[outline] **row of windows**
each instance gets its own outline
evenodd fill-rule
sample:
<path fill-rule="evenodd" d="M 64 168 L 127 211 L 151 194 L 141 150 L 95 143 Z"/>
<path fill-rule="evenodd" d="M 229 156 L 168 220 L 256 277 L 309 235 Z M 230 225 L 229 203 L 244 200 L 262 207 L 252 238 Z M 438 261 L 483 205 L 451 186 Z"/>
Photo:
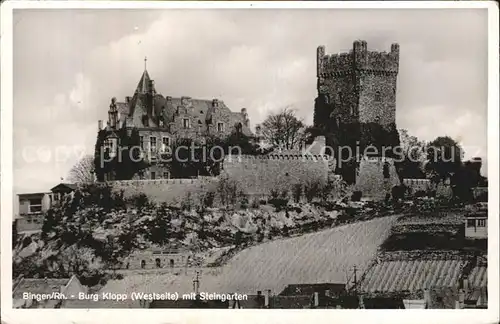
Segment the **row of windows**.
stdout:
<path fill-rule="evenodd" d="M 191 123 L 189 118 L 183 118 L 182 123 L 182 127 L 185 129 L 190 129 L 191 127 Z M 224 124 L 223 122 L 219 122 L 218 124 L 217 122 L 217 131 L 219 132 L 223 132 L 224 130 Z M 149 127 L 149 121 L 147 117 L 146 119 L 147 116 L 144 117 L 143 123 L 145 127 Z M 160 121 L 159 123 L 159 127 L 163 127 L 163 121 Z M 202 120 L 198 120 L 198 124 L 202 124 Z"/>
<path fill-rule="evenodd" d="M 157 268 L 161 268 L 162 267 L 161 262 L 162 261 L 158 258 L 156 259 L 155 260 L 155 264 Z M 172 259 L 170 259 L 169 261 L 169 265 L 172 269 L 174 267 L 175 263 L 176 262 Z M 145 269 L 146 265 L 146 261 L 145 260 L 141 260 L 141 268 L 144 269 Z M 128 269 L 130 265 L 127 262 L 126 268 Z"/>
<path fill-rule="evenodd" d="M 151 180 L 162 179 L 170 179 L 170 172 L 166 171 L 162 173 L 163 178 L 158 178 L 157 172 L 153 171 L 151 171 L 149 175 Z M 145 177 L 144 171 L 140 171 L 139 173 L 139 177 L 142 179 L 146 178 Z"/>
<path fill-rule="evenodd" d="M 151 136 L 149 142 L 150 143 L 149 147 L 150 147 L 152 151 L 156 151 L 157 145 L 157 137 L 153 136 Z M 171 137 L 164 137 L 166 136 L 162 137 L 162 142 L 163 148 L 170 146 L 171 143 L 170 138 Z M 143 151 L 145 149 L 144 144 L 144 136 L 140 136 L 140 146 Z"/>
<path fill-rule="evenodd" d="M 157 147 L 157 137 L 153 136 L 150 136 L 149 141 L 151 150 L 155 151 Z M 162 137 L 162 144 L 164 148 L 171 145 L 170 137 L 164 137 L 166 136 Z M 220 122 L 217 125 L 217 131 L 219 132 L 223 132 L 225 128 L 224 127 L 224 123 Z M 144 136 L 140 136 L 140 145 L 141 149 L 145 150 L 144 143 Z M 184 128 L 189 128 L 189 119 L 185 119 L 186 123 L 184 124 Z M 109 142 L 105 143 L 106 146 L 109 145 L 111 146 Z"/>
<path fill-rule="evenodd" d="M 467 227 L 471 228 L 472 227 L 486 227 L 486 219 L 468 219 L 467 222 Z"/>

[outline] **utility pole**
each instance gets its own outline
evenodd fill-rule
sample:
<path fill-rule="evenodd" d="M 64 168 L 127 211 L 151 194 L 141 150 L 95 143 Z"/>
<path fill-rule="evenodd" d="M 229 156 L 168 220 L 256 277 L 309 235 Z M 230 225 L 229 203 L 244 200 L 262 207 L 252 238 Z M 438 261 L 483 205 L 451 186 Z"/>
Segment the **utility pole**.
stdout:
<path fill-rule="evenodd" d="M 200 284 L 199 277 L 199 273 L 197 270 L 196 275 L 196 276 L 194 280 L 193 279 L 194 289 L 195 295 L 198 296 L 199 292 L 199 282 Z"/>
<path fill-rule="evenodd" d="M 356 294 L 357 292 L 357 267 L 355 266 L 353 267 L 354 277 L 354 290 Z"/>

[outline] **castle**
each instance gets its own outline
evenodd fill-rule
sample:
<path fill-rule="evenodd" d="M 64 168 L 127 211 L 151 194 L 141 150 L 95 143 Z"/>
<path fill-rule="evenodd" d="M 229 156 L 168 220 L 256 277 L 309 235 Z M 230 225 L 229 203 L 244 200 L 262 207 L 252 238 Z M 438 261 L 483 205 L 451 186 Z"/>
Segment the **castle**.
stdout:
<path fill-rule="evenodd" d="M 385 127 L 395 123 L 396 105 L 396 84 L 399 65 L 399 44 L 392 44 L 390 53 L 368 51 L 366 41 L 355 41 L 352 50 L 346 53 L 326 55 L 324 46 L 317 47 L 317 87 L 318 95 L 315 101 L 314 118 L 314 126 L 323 129 L 329 129 L 332 124 L 369 123 L 374 122 Z"/>
<path fill-rule="evenodd" d="M 359 139 L 363 136 L 371 141 L 374 137 L 365 130 L 363 125 L 374 124 L 388 131 L 395 130 L 396 98 L 396 84 L 399 62 L 399 44 L 392 44 L 390 53 L 368 51 L 366 41 L 355 41 L 350 52 L 326 56 L 324 45 L 317 48 L 317 96 L 314 109 L 314 126 L 321 130 L 323 146 L 330 146 L 328 134 L 334 133 Z M 118 102 L 113 98 L 109 109 L 107 126 L 103 129 L 101 120 L 98 131 L 106 133 L 104 144 L 111 152 L 115 151 L 119 141 L 116 131 L 125 129 L 129 137 L 134 129 L 139 133 L 141 150 L 150 165 L 138 175 L 139 179 L 159 180 L 153 184 L 158 189 L 160 179 L 170 179 L 170 170 L 165 164 L 155 164 L 156 153 L 171 145 L 174 140 L 187 138 L 200 142 L 210 136 L 224 137 L 236 132 L 252 136 L 246 109 L 234 113 L 220 100 L 199 100 L 188 97 L 174 98 L 156 93 L 154 84 L 145 68 L 133 97 L 127 97 L 125 102 Z M 335 161 L 316 152 L 315 163 L 304 161 L 300 152 L 273 155 L 268 158 L 242 157 L 237 161 L 224 161 L 221 175 L 233 177 L 249 189 L 249 194 L 265 195 L 274 186 L 282 187 L 284 179 L 291 179 L 293 183 L 302 183 L 307 180 L 324 182 L 334 178 Z M 352 171 L 352 181 L 340 173 L 346 181 L 356 183 L 360 190 L 382 199 L 393 186 L 400 185 L 393 161 L 384 157 L 362 160 Z M 343 127 L 351 124 L 361 125 L 359 132 Z M 108 174 L 101 181 L 115 180 L 112 174 Z M 340 141 L 336 145 L 347 145 Z"/>
<path fill-rule="evenodd" d="M 139 179 L 170 179 L 170 171 L 167 165 L 156 163 L 158 155 L 166 151 L 177 139 L 189 139 L 201 144 L 208 137 L 224 138 L 233 133 L 239 133 L 251 136 L 249 120 L 246 108 L 242 108 L 240 112 L 232 112 L 221 100 L 215 99 L 209 100 L 195 99 L 185 96 L 178 98 L 162 95 L 156 92 L 154 81 L 150 77 L 146 66 L 133 96 L 125 98 L 125 102 L 118 102 L 116 98 L 112 98 L 108 113 L 108 121 L 104 128 L 101 119 L 98 123 L 99 132 L 104 134 L 103 148 L 115 155 L 121 144 L 117 132 L 125 129 L 129 138 L 132 134 L 133 129 L 139 132 L 141 153 L 150 166 L 139 173 Z M 113 180 L 113 174 L 108 172 L 98 181 Z"/>

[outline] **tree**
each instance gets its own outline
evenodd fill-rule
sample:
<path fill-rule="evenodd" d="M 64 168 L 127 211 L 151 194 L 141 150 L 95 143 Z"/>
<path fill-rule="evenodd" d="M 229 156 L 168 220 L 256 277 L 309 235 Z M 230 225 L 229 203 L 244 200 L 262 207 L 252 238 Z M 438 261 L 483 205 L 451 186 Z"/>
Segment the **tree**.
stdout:
<path fill-rule="evenodd" d="M 427 162 L 426 170 L 431 178 L 438 182 L 452 176 L 452 175 L 460 170 L 462 166 L 462 162 L 463 150 L 459 144 L 449 136 L 445 136 L 443 137 L 438 137 L 427 145 Z"/>
<path fill-rule="evenodd" d="M 105 174 L 111 174 L 115 180 L 129 180 L 141 170 L 147 167 L 148 165 L 141 156 L 140 147 L 140 135 L 137 129 L 127 129 L 123 128 L 114 132 L 118 139 L 118 145 L 115 157 L 111 159 L 109 148 L 103 151 L 103 146 L 108 136 L 113 133 L 106 129 L 99 131 L 96 142 L 94 157 L 94 168 L 97 180 L 100 182 L 105 180 Z"/>
<path fill-rule="evenodd" d="M 425 178 L 425 174 L 422 169 L 422 165 L 425 160 L 427 155 L 426 153 L 425 142 L 421 141 L 416 137 L 410 135 L 406 129 L 399 129 L 400 143 L 399 150 L 396 154 L 396 166 L 398 173 L 401 178 Z"/>
<path fill-rule="evenodd" d="M 261 125 L 262 133 L 265 141 L 274 146 L 286 149 L 297 149 L 303 141 L 305 128 L 303 122 L 296 117 L 294 110 L 287 107 L 282 110 L 278 113 L 269 115 Z"/>
<path fill-rule="evenodd" d="M 91 155 L 86 155 L 80 159 L 70 170 L 68 176 L 68 180 L 72 183 L 89 183 L 94 181 L 94 157 Z"/>

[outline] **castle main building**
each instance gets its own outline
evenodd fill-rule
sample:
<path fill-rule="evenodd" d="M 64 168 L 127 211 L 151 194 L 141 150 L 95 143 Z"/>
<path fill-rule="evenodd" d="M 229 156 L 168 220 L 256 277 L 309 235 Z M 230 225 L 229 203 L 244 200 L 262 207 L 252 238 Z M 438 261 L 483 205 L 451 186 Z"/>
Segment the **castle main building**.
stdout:
<path fill-rule="evenodd" d="M 315 101 L 314 118 L 314 126 L 325 130 L 333 123 L 339 123 L 348 124 L 357 122 L 362 123 L 368 123 L 375 122 L 384 126 L 395 124 L 396 102 L 396 83 L 399 66 L 399 44 L 392 44 L 390 53 L 368 51 L 366 41 L 354 41 L 352 50 L 346 53 L 326 55 L 324 46 L 317 47 L 317 86 L 318 96 Z"/>
<path fill-rule="evenodd" d="M 154 81 L 150 77 L 147 70 L 145 69 L 132 97 L 126 97 L 125 102 L 119 102 L 113 97 L 109 108 L 107 125 L 103 128 L 103 122 L 99 120 L 99 132 L 105 132 L 105 139 L 102 144 L 112 152 L 116 152 L 121 140 L 117 135 L 118 131 L 125 129 L 127 134 L 131 136 L 133 130 L 137 130 L 140 137 L 140 144 L 142 153 L 150 166 L 137 177 L 144 179 L 155 179 L 170 178 L 170 173 L 167 166 L 155 163 L 156 157 L 179 139 L 190 139 L 200 143 L 208 137 L 224 138 L 235 132 L 239 132 L 248 136 L 251 135 L 249 120 L 245 107 L 239 112 L 233 112 L 219 99 L 205 100 L 186 97 L 175 98 L 170 96 L 164 96 L 156 92 Z M 112 174 L 105 174 L 103 179 L 97 180 L 114 180 Z"/>

